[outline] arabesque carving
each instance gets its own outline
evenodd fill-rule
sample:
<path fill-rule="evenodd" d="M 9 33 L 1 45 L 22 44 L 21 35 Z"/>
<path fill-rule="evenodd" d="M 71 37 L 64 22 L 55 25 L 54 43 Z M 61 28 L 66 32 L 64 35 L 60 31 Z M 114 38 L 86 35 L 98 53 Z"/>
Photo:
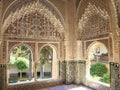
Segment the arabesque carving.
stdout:
<path fill-rule="evenodd" d="M 38 0 L 36 1 L 33 2 L 35 3 L 31 3 L 24 6 L 19 9 L 18 9 L 13 13 L 11 12 L 10 14 L 5 20 L 3 24 L 2 31 L 4 32 L 5 30 L 5 36 L 7 36 L 7 38 L 9 33 L 9 37 L 13 37 L 14 35 L 14 39 L 19 38 L 30 38 L 41 39 L 45 40 L 48 39 L 53 40 L 57 40 L 55 39 L 59 40 L 59 38 L 62 38 L 62 34 L 61 36 L 60 33 L 63 33 L 64 29 L 62 22 L 58 19 L 56 17 L 44 4 L 45 3 L 42 3 Z"/>
<path fill-rule="evenodd" d="M 106 11 L 105 10 L 101 10 L 98 6 L 97 8 L 96 6 L 89 3 L 88 7 L 85 9 L 85 13 L 84 13 L 79 21 L 78 27 L 79 29 L 79 35 L 80 37 L 78 38 L 85 40 L 97 38 L 103 37 L 107 36 L 110 31 L 109 24 L 109 17 Z"/>

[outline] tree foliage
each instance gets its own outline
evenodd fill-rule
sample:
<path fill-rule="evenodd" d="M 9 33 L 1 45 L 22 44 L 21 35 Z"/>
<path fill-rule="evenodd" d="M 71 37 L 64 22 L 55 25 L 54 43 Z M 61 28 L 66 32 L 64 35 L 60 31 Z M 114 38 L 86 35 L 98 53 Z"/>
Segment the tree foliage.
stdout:
<path fill-rule="evenodd" d="M 10 58 L 10 62 L 8 63 L 13 64 L 15 64 L 16 60 L 20 57 L 22 57 L 26 59 L 31 60 L 31 52 L 29 48 L 23 45 L 19 45 L 21 46 L 18 46 L 12 49 L 11 55 Z"/>
<path fill-rule="evenodd" d="M 106 65 L 102 63 L 98 62 L 96 64 L 92 64 L 90 69 L 90 73 L 93 77 L 95 75 L 101 77 L 108 71 Z"/>
<path fill-rule="evenodd" d="M 44 47 L 43 47 L 40 53 L 40 63 L 43 65 L 51 59 L 52 61 L 53 50 L 50 46 L 46 46 Z"/>
<path fill-rule="evenodd" d="M 44 75 L 43 68 L 44 64 L 50 61 L 52 62 L 53 50 L 50 46 L 46 46 L 44 47 L 43 47 L 40 53 L 40 79 L 41 77 L 41 80 Z"/>
<path fill-rule="evenodd" d="M 18 70 L 22 71 L 28 69 L 29 67 L 29 61 L 26 59 L 22 57 L 20 57 L 16 60 L 15 64 Z"/>
<path fill-rule="evenodd" d="M 16 47 L 12 50 L 13 54 L 13 55 L 15 58 L 16 59 L 19 57 L 23 57 L 27 59 L 29 59 L 29 58 L 31 54 L 31 52 L 29 48 L 23 45 L 21 45 Z"/>

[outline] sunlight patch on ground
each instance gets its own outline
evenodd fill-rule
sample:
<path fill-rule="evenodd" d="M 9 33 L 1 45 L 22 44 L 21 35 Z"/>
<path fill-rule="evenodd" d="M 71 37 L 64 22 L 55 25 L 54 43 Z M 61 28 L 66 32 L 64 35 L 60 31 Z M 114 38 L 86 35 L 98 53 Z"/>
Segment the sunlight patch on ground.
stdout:
<path fill-rule="evenodd" d="M 68 89 L 71 90 L 89 90 L 83 87 L 76 87 L 78 88 Z"/>

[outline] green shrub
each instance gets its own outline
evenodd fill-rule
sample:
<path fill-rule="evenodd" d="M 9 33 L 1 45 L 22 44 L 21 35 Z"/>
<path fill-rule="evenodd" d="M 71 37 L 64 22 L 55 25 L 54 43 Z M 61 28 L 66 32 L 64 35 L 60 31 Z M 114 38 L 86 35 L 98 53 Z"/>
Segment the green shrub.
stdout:
<path fill-rule="evenodd" d="M 102 63 L 98 62 L 96 63 L 91 65 L 90 72 L 91 75 L 93 76 L 97 75 L 96 76 L 102 77 L 105 73 L 107 73 L 108 70 L 107 69 L 106 65 Z"/>
<path fill-rule="evenodd" d="M 18 82 L 18 78 L 9 78 L 9 83 L 14 83 Z"/>
<path fill-rule="evenodd" d="M 24 81 L 28 80 L 28 78 L 20 78 L 19 81 Z"/>
<path fill-rule="evenodd" d="M 106 74 L 105 73 L 103 77 L 102 77 L 100 81 L 102 81 L 102 82 L 110 84 L 110 75 L 111 74 L 107 73 Z"/>

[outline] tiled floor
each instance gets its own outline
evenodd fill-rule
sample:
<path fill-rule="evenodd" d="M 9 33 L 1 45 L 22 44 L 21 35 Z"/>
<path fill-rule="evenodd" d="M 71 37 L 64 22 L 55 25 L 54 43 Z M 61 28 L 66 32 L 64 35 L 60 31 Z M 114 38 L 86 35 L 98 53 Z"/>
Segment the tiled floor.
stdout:
<path fill-rule="evenodd" d="M 76 85 L 60 85 L 62 86 L 57 86 L 49 88 L 43 89 L 38 89 L 41 90 L 93 90 L 93 89 L 83 86 L 78 85 L 80 86 Z"/>

